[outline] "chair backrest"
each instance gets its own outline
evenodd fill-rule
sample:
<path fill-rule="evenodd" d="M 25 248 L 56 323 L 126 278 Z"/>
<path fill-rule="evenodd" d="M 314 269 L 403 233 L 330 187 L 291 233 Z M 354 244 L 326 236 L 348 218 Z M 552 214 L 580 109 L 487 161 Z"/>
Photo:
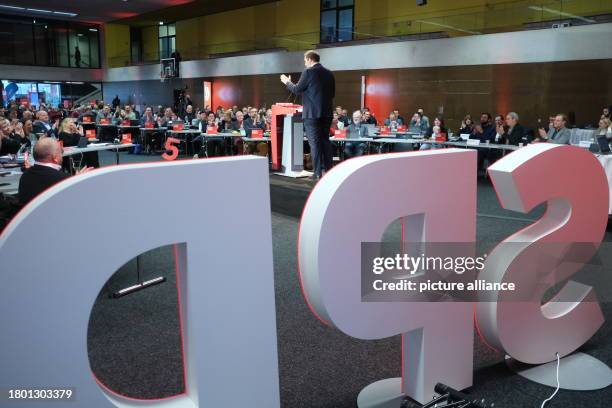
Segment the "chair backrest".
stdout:
<path fill-rule="evenodd" d="M 573 128 L 572 130 L 571 128 L 570 144 L 575 145 L 579 144 L 581 140 L 582 141 L 588 140 L 592 140 L 594 135 L 594 130 L 592 129 L 587 129 Z"/>

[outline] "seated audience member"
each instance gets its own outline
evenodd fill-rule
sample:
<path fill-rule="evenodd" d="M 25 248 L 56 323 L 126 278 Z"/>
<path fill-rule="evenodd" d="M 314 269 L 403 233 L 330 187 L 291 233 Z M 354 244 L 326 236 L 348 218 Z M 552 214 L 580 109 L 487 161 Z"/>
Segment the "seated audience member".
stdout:
<path fill-rule="evenodd" d="M 133 110 L 131 105 L 125 105 L 124 111 L 125 113 L 126 120 L 137 120 L 135 112 Z"/>
<path fill-rule="evenodd" d="M 164 112 L 162 116 L 158 116 L 157 122 L 159 127 L 165 127 L 169 126 L 169 122 L 171 122 L 175 120 L 176 116 L 170 107 L 169 107 L 164 110 Z"/>
<path fill-rule="evenodd" d="M 246 107 L 241 111 L 236 112 L 235 122 L 235 126 L 237 130 L 242 134 L 240 135 L 246 135 L 245 119 L 248 115 L 243 113 L 245 110 L 248 114 L 248 108 Z M 243 147 L 243 143 L 242 139 L 238 138 L 234 138 L 229 140 L 230 144 L 230 152 L 233 154 L 237 154 L 242 151 Z"/>
<path fill-rule="evenodd" d="M 62 165 L 62 149 L 59 143 L 54 138 L 46 137 L 40 140 L 34 145 L 33 156 L 35 164 L 24 172 L 19 182 L 18 192 L 18 196 L 20 204 L 24 205 L 28 203 L 38 195 L 59 182 L 69 177 L 69 175 L 61 171 Z M 77 173 L 82 174 L 92 169 L 85 167 Z"/>
<path fill-rule="evenodd" d="M 344 123 L 339 121 L 339 116 L 334 110 L 332 118 L 332 121 L 330 125 L 329 136 L 333 136 L 335 132 L 335 130 L 340 129 L 344 129 Z"/>
<path fill-rule="evenodd" d="M 93 112 L 91 105 L 87 105 L 86 107 L 85 105 L 83 112 L 79 115 L 78 120 L 80 122 L 84 122 L 83 118 L 86 117 L 90 118 L 91 122 L 94 122 L 96 119 L 96 114 L 97 113 Z"/>
<path fill-rule="evenodd" d="M 135 116 L 135 120 L 140 120 L 141 115 L 139 111 L 136 109 L 136 105 L 134 104 L 131 105 L 131 110 L 134 114 Z"/>
<path fill-rule="evenodd" d="M 426 139 L 427 138 L 432 138 L 434 135 L 438 138 L 447 138 L 447 130 L 444 125 L 444 121 L 441 117 L 437 116 L 434 120 L 433 124 L 429 127 L 425 134 Z M 434 129 L 434 127 L 438 127 L 438 130 L 437 135 Z"/>
<path fill-rule="evenodd" d="M 265 120 L 266 131 L 271 131 L 272 127 L 272 109 L 267 109 L 266 111 L 264 120 Z"/>
<path fill-rule="evenodd" d="M 219 123 L 218 131 L 227 133 L 228 132 L 238 131 L 240 129 L 238 129 L 236 121 L 232 119 L 232 115 L 231 111 L 227 111 L 223 113 L 222 119 Z"/>
<path fill-rule="evenodd" d="M 368 124 L 377 125 L 378 123 L 376 118 L 372 115 L 370 110 L 366 107 L 363 111 L 362 115 L 363 122 L 364 124 Z"/>
<path fill-rule="evenodd" d="M 0 118 L 0 155 L 15 154 L 19 152 L 20 148 L 24 145 L 30 145 L 30 140 L 21 131 L 21 134 L 15 132 L 15 129 L 12 128 L 10 123 L 8 119 L 4 118 Z"/>
<path fill-rule="evenodd" d="M 567 119 L 564 114 L 557 114 L 554 119 L 552 126 L 547 133 L 544 129 L 539 129 L 539 136 L 541 140 L 545 142 L 549 142 L 557 144 L 569 144 L 571 135 L 571 131 L 566 127 Z"/>
<path fill-rule="evenodd" d="M 105 105 L 102 110 L 100 110 L 97 114 L 95 122 L 99 124 L 100 123 L 102 119 L 108 119 L 109 123 L 112 121 L 113 115 L 111 111 L 111 109 L 109 105 Z"/>
<path fill-rule="evenodd" d="M 612 127 L 611 125 L 612 121 L 607 118 L 603 117 L 599 120 L 598 127 L 594 132 L 594 136 L 595 138 L 603 136 L 607 136 L 607 139 L 612 139 Z"/>
<path fill-rule="evenodd" d="M 392 112 L 394 112 L 398 122 L 398 124 L 403 125 L 405 124 L 405 120 L 404 119 L 401 115 L 399 110 L 397 109 L 396 109 Z"/>
<path fill-rule="evenodd" d="M 461 134 L 472 134 L 474 130 L 474 125 L 470 114 L 466 115 L 462 121 L 461 126 L 458 133 Z"/>
<path fill-rule="evenodd" d="M 602 116 L 603 118 L 612 119 L 610 107 L 607 106 L 603 108 L 602 112 Z"/>
<path fill-rule="evenodd" d="M 427 124 L 422 119 L 422 114 L 418 112 L 416 112 L 413 116 L 409 124 L 408 129 L 409 133 L 425 134 L 428 128 Z"/>
<path fill-rule="evenodd" d="M 424 114 L 424 112 L 423 108 L 418 108 L 417 111 L 421 116 L 421 120 L 424 124 L 424 126 L 427 130 L 430 126 L 430 121 L 428 117 Z"/>
<path fill-rule="evenodd" d="M 36 119 L 33 124 L 34 133 L 39 134 L 44 134 L 52 137 L 57 136 L 59 124 L 59 119 L 57 119 L 52 125 L 49 121 L 49 114 L 43 110 L 39 110 L 36 114 Z"/>
<path fill-rule="evenodd" d="M 21 146 L 25 146 L 30 147 L 32 142 L 36 140 L 36 136 L 31 133 L 31 128 L 28 130 L 25 129 L 24 123 L 20 121 L 16 121 L 11 127 L 13 132 L 13 137 L 17 139 Z M 29 121 L 29 122 L 31 126 L 31 121 Z"/>
<path fill-rule="evenodd" d="M 362 121 L 362 115 L 361 111 L 357 110 L 352 114 L 352 122 L 347 129 L 347 139 L 358 139 L 368 137 L 368 129 Z M 349 158 L 363 155 L 367 145 L 365 142 L 346 142 L 344 148 L 345 157 Z"/>
<path fill-rule="evenodd" d="M 509 112 L 506 116 L 505 121 L 505 125 L 496 125 L 496 131 L 495 142 L 501 144 L 519 145 L 519 143 L 527 143 L 528 141 L 526 138 L 527 133 L 525 128 L 519 122 L 519 117 L 517 113 L 513 112 Z"/>
<path fill-rule="evenodd" d="M 210 128 L 214 128 L 216 127 L 218 131 L 218 120 L 215 114 L 211 112 L 209 112 L 206 117 L 206 130 L 207 132 Z"/>
<path fill-rule="evenodd" d="M 193 107 L 192 105 L 187 105 L 186 110 L 186 112 L 184 118 L 184 122 L 188 123 L 191 126 L 196 118 L 196 116 L 194 112 Z"/>
<path fill-rule="evenodd" d="M 33 121 L 30 119 L 25 119 L 23 122 L 23 128 L 24 136 L 30 140 L 32 142 L 37 140 L 37 138 L 33 130 Z"/>
<path fill-rule="evenodd" d="M 482 112 L 480 119 L 480 125 L 475 126 L 471 136 L 469 137 L 472 139 L 479 139 L 481 143 L 492 143 L 495 141 L 495 137 L 496 131 L 495 126 L 491 122 L 491 114 L 487 112 Z"/>
<path fill-rule="evenodd" d="M 485 112 L 481 114 L 481 115 L 479 124 L 475 125 L 472 134 L 468 137 L 471 139 L 478 139 L 482 144 L 490 143 L 494 143 L 496 134 L 495 127 L 491 122 L 492 117 L 489 113 Z M 483 168 L 484 161 L 486 158 L 491 165 L 498 157 L 497 153 L 495 150 L 488 148 L 478 148 L 477 169 Z"/>
<path fill-rule="evenodd" d="M 125 110 L 117 110 L 113 118 L 111 123 L 118 126 L 125 122 L 130 120 Z"/>
<path fill-rule="evenodd" d="M 265 130 L 265 123 L 261 120 L 260 120 L 257 108 L 250 108 L 249 112 L 249 116 L 244 119 L 244 126 L 246 137 L 251 137 L 251 131 L 254 129 L 260 129 Z"/>
<path fill-rule="evenodd" d="M 203 146 L 204 142 L 206 146 L 207 157 L 215 157 L 223 155 L 225 148 L 224 142 L 226 138 L 219 136 L 219 137 L 207 135 L 209 136 L 199 136 L 194 139 L 194 146 L 198 152 Z M 197 127 L 201 132 L 206 133 L 213 128 L 216 128 L 218 132 L 225 132 L 221 127 L 221 122 L 217 123 L 217 118 L 213 112 L 205 113 L 207 112 L 200 112 L 200 117 L 197 123 Z M 227 111 L 224 115 L 229 114 Z"/>
<path fill-rule="evenodd" d="M 140 119 L 140 123 L 141 127 L 151 127 L 156 128 L 157 126 L 153 112 L 151 107 L 149 106 L 148 105 L 145 109 L 144 113 L 141 117 Z"/>
<path fill-rule="evenodd" d="M 335 111 L 338 115 L 338 121 L 342 123 L 344 128 L 348 127 L 350 123 L 350 120 L 347 115 L 347 110 L 342 108 L 341 106 L 337 106 Z"/>
<path fill-rule="evenodd" d="M 140 136 L 144 139 L 140 142 L 144 145 L 145 153 L 149 154 L 156 148 L 161 148 L 163 134 L 157 131 L 145 131 L 144 133 L 140 131 Z M 152 107 L 147 106 L 143 114 L 140 119 L 140 126 L 143 128 L 158 128 L 158 124 L 155 118 Z"/>
<path fill-rule="evenodd" d="M 63 120 L 60 126 L 58 137 L 59 140 L 63 142 L 63 146 L 66 147 L 78 146 L 80 138 L 84 136 L 83 130 L 81 126 L 76 126 L 73 118 L 68 118 Z M 86 152 L 82 154 L 84 162 L 87 166 L 96 168 L 100 167 L 99 164 L 98 152 L 94 151 L 92 152 Z"/>
<path fill-rule="evenodd" d="M 250 108 L 249 115 L 245 120 L 245 130 L 247 138 L 252 136 L 252 130 L 260 129 L 264 132 L 266 128 L 265 119 L 264 121 L 265 112 L 258 111 L 257 108 Z M 268 146 L 267 142 L 256 142 L 252 141 L 249 143 L 243 143 L 243 154 L 255 154 L 261 156 L 267 156 L 268 152 Z"/>
<path fill-rule="evenodd" d="M 393 130 L 397 130 L 397 127 L 401 125 L 400 121 L 398 120 L 396 115 L 394 111 L 389 114 L 389 118 L 385 119 L 384 124 L 384 126 L 388 126 L 389 127 Z"/>
<path fill-rule="evenodd" d="M 444 126 L 444 120 L 440 117 L 435 117 L 433 124 L 427 131 L 424 138 L 434 141 L 447 141 L 447 130 Z M 434 149 L 442 146 L 434 143 L 425 143 L 421 145 L 420 150 Z"/>
<path fill-rule="evenodd" d="M 32 111 L 28 110 L 26 110 L 25 112 L 24 110 L 21 120 L 24 123 L 29 120 L 32 121 L 34 120 L 34 115 Z"/>

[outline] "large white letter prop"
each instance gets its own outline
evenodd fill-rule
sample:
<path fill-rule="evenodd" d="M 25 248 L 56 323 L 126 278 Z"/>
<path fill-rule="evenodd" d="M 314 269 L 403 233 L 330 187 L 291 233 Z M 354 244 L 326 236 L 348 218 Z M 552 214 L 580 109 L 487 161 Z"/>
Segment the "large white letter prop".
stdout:
<path fill-rule="evenodd" d="M 361 242 L 380 242 L 386 228 L 397 218 L 424 215 L 424 222 L 408 223 L 407 240 L 421 242 L 475 242 L 476 183 L 476 151 L 443 148 L 434 151 L 370 156 L 350 160 L 338 166 L 322 179 L 311 194 L 300 223 L 299 260 L 301 280 L 307 300 L 318 317 L 349 335 L 363 339 L 378 339 L 406 333 L 403 337 L 403 384 L 396 389 L 423 403 L 430 399 L 436 382 L 443 382 L 461 390 L 472 384 L 473 311 L 471 303 L 425 302 L 361 302 Z"/>
<path fill-rule="evenodd" d="M 509 356 L 526 363 L 539 364 L 554 360 L 557 352 L 562 357 L 576 350 L 594 334 L 604 321 L 598 302 L 591 287 L 574 281 L 569 280 L 553 299 L 542 306 L 541 302 L 546 290 L 550 287 L 569 278 L 593 256 L 605 232 L 608 210 L 608 184 L 602 166 L 590 152 L 575 147 L 547 144 L 536 144 L 521 149 L 500 160 L 488 169 L 503 208 L 526 213 L 541 203 L 547 202 L 547 211 L 540 220 L 508 238 L 491 253 L 479 278 L 494 282 L 513 282 L 517 287 L 515 292 L 498 292 L 482 298 L 477 307 L 477 317 L 482 333 L 491 344 L 506 351 Z"/>
<path fill-rule="evenodd" d="M 270 211 L 267 159 L 243 157 L 112 167 L 74 177 L 46 191 L 23 210 L 0 238 L 0 257 L 2 264 L 0 299 L 0 389 L 41 387 L 50 388 L 74 387 L 77 402 L 61 406 L 96 407 L 173 407 L 190 408 L 247 407 L 280 407 L 279 396 Z M 87 350 L 87 327 L 92 306 L 101 288 L 115 271 L 139 253 L 176 242 L 177 246 L 186 375 L 186 394 L 162 401 L 131 400 L 102 390 L 91 373 Z M 244 211 L 248 206 L 250 224 L 227 222 Z M 4 402 L 3 407 L 24 407 L 23 402 Z M 165 222 L 151 223 L 165 214 Z"/>

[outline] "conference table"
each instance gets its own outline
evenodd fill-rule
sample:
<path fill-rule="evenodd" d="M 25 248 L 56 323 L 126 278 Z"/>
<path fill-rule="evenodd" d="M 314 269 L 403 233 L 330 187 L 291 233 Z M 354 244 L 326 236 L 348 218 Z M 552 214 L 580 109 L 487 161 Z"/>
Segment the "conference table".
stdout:
<path fill-rule="evenodd" d="M 609 214 L 612 214 L 612 155 L 609 154 L 607 155 L 596 154 L 595 156 L 601 164 L 604 169 L 608 182 L 609 188 Z"/>
<path fill-rule="evenodd" d="M 119 150 L 134 147 L 134 144 L 118 144 L 100 143 L 98 144 L 91 144 L 84 148 L 74 147 L 67 147 L 63 148 L 63 157 L 71 158 L 76 155 L 88 152 L 101 151 L 115 151 L 116 155 L 116 163 L 119 164 Z M 0 168 L 0 193 L 8 195 L 13 195 L 17 193 L 20 179 L 22 175 L 21 167 L 13 168 Z M 16 159 L 18 163 L 23 163 L 23 155 Z M 71 163 L 71 167 L 73 167 L 73 163 Z"/>
<path fill-rule="evenodd" d="M 0 170 L 0 194 L 12 195 L 16 194 L 18 190 L 19 183 L 22 173 L 20 169 L 13 169 L 9 170 Z"/>
<path fill-rule="evenodd" d="M 116 164 L 119 164 L 119 150 L 124 149 L 131 148 L 135 146 L 133 143 L 118 144 L 108 143 L 92 143 L 87 146 L 82 148 L 78 147 L 63 147 L 63 157 L 71 157 L 76 155 L 85 153 L 89 152 L 108 151 L 115 151 L 116 155 Z"/>
<path fill-rule="evenodd" d="M 184 129 L 180 130 L 166 129 L 166 139 L 173 136 L 181 141 L 185 143 L 185 155 L 189 155 L 188 148 L 188 144 L 191 144 L 192 152 L 194 149 L 194 135 L 200 135 L 201 131 L 194 129 Z"/>

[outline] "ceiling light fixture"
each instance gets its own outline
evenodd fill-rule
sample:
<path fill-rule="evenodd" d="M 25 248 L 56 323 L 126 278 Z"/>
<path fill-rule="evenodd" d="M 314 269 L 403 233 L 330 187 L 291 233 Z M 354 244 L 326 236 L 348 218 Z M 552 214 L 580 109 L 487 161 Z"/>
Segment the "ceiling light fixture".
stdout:
<path fill-rule="evenodd" d="M 64 16 L 75 17 L 78 15 L 75 13 L 68 12 L 64 12 L 54 11 L 53 14 L 64 15 Z"/>
<path fill-rule="evenodd" d="M 50 14 L 54 13 L 53 12 L 53 11 L 41 9 L 26 8 L 26 11 L 37 13 Z"/>
<path fill-rule="evenodd" d="M 8 9 L 19 10 L 27 10 L 23 7 L 14 6 L 4 5 L 0 5 L 0 8 Z"/>
<path fill-rule="evenodd" d="M 159 23 L 160 26 L 164 25 L 164 23 L 165 22 L 161 21 Z"/>
<path fill-rule="evenodd" d="M 55 11 L 43 9 L 30 8 L 8 5 L 4 5 L 0 4 L 0 9 L 12 10 L 26 13 L 47 14 L 52 14 L 71 17 L 76 17 L 78 14 L 70 12 Z"/>

